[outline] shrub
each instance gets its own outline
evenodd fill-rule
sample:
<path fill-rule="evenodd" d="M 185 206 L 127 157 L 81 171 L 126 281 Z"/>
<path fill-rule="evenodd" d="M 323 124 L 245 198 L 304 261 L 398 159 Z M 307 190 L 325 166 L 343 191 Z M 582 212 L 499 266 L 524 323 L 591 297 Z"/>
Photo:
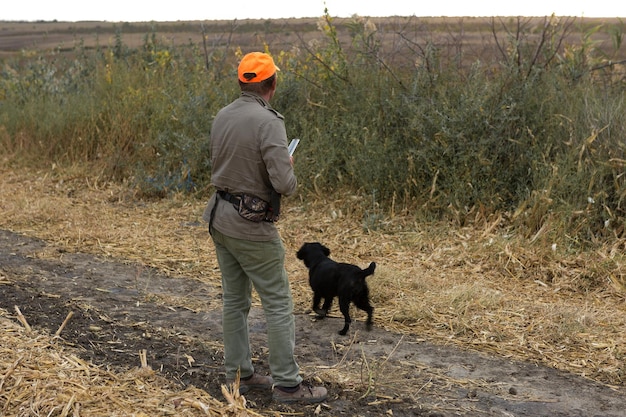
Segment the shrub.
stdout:
<path fill-rule="evenodd" d="M 463 39 L 449 32 L 446 44 L 436 28 L 427 37 L 418 21 L 412 37 L 408 24 L 401 29 L 395 49 L 385 50 L 389 28 L 358 17 L 339 27 L 327 13 L 320 20 L 318 36 L 286 50 L 271 51 L 271 44 L 262 45 L 264 50 L 272 52 L 280 68 L 279 89 L 272 105 L 285 115 L 288 135 L 304 139 L 295 157 L 302 194 L 363 194 L 361 210 L 366 211 L 373 205 L 386 212 L 405 210 L 426 218 L 451 219 L 463 225 L 477 206 L 484 213 L 507 212 L 513 223 L 531 237 L 550 221 L 554 233 L 570 233 L 580 242 L 625 234 L 624 82 L 606 51 L 600 53 L 589 35 L 600 29 L 587 29 L 578 45 L 567 44 L 574 21 L 546 18 L 543 25 L 533 27 L 530 20 L 491 23 L 496 54 L 472 59 L 463 47 Z M 70 54 L 23 56 L 16 60 L 6 59 L 0 77 L 0 149 L 23 163 L 42 166 L 86 164 L 93 172 L 115 180 L 130 180 L 147 196 L 165 196 L 172 191 L 205 190 L 210 178 L 208 138 L 213 115 L 237 96 L 236 63 L 243 52 L 237 48 L 189 44 L 175 47 L 162 43 L 154 32 L 147 34 L 141 48 L 126 47 L 117 36 L 113 47 L 86 51 L 80 45 Z M 620 27 L 610 29 L 619 51 Z M 265 32 L 273 32 L 268 21 Z"/>

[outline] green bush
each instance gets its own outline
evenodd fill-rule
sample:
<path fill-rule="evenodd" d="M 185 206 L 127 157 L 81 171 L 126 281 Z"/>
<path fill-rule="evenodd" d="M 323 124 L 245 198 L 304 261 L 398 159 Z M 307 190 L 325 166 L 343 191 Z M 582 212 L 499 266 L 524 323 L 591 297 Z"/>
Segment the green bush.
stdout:
<path fill-rule="evenodd" d="M 384 34 L 366 19 L 356 18 L 347 25 L 350 42 L 342 42 L 334 21 L 326 14 L 320 22 L 320 38 L 287 51 L 271 51 L 281 69 L 274 107 L 285 115 L 288 134 L 303 140 L 295 158 L 302 194 L 319 193 L 335 196 L 361 193 L 364 212 L 373 204 L 382 211 L 405 210 L 423 218 L 450 219 L 464 225 L 478 206 L 483 213 L 505 213 L 521 231 L 531 237 L 550 221 L 552 233 L 570 235 L 576 243 L 624 235 L 626 185 L 625 160 L 624 80 L 610 72 L 615 69 L 585 36 L 579 45 L 562 46 L 570 24 L 550 21 L 540 29 L 509 21 L 518 32 L 497 41 L 500 47 L 493 60 L 484 62 L 446 53 L 434 37 L 404 49 L 401 58 L 384 53 L 382 38 Z M 194 44 L 173 47 L 159 43 L 154 33 L 146 35 L 142 48 L 128 49 L 118 36 L 113 47 L 86 51 L 79 46 L 72 54 L 38 55 L 5 60 L 0 75 L 0 150 L 18 163 L 43 166 L 86 165 L 94 175 L 133 182 L 145 196 L 167 196 L 170 191 L 205 192 L 210 180 L 209 134 L 213 115 L 237 96 L 236 63 L 243 51 L 227 47 L 210 50 Z M 611 28 L 619 41 L 621 31 Z"/>

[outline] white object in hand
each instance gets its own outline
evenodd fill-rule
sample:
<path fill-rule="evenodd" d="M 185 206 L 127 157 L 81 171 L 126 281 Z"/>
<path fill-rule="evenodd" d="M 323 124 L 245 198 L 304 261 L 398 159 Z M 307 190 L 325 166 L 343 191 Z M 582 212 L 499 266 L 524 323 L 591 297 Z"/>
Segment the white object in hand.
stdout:
<path fill-rule="evenodd" d="M 292 139 L 292 140 L 289 145 L 288 149 L 290 157 L 291 156 L 293 156 L 294 152 L 300 141 L 300 139 L 299 139 L 295 138 L 297 139 Z"/>

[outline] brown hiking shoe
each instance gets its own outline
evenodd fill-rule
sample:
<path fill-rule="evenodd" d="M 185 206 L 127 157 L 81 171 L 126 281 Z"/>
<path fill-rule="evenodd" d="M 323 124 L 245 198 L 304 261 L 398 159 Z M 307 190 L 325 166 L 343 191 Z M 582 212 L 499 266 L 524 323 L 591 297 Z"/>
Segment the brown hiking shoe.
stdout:
<path fill-rule="evenodd" d="M 271 376 L 265 376 L 255 373 L 248 379 L 240 379 L 239 391 L 240 395 L 246 393 L 251 390 L 271 389 L 274 383 L 274 382 Z M 229 384 L 231 384 L 235 381 L 228 381 Z"/>
<path fill-rule="evenodd" d="M 285 391 L 284 388 L 276 386 L 273 393 L 273 399 L 277 401 L 286 403 L 297 402 L 316 403 L 324 401 L 327 397 L 327 389 L 324 387 L 315 387 L 303 384 L 300 384 L 295 391 L 291 392 Z"/>

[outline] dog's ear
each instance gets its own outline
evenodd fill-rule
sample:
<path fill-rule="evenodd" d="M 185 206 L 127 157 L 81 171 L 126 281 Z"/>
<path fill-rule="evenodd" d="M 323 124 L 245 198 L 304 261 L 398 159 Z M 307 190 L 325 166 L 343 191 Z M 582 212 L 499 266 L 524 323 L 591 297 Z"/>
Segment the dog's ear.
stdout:
<path fill-rule="evenodd" d="M 331 255 L 330 254 L 330 249 L 323 245 L 322 244 L 322 249 L 324 254 L 327 256 Z"/>

